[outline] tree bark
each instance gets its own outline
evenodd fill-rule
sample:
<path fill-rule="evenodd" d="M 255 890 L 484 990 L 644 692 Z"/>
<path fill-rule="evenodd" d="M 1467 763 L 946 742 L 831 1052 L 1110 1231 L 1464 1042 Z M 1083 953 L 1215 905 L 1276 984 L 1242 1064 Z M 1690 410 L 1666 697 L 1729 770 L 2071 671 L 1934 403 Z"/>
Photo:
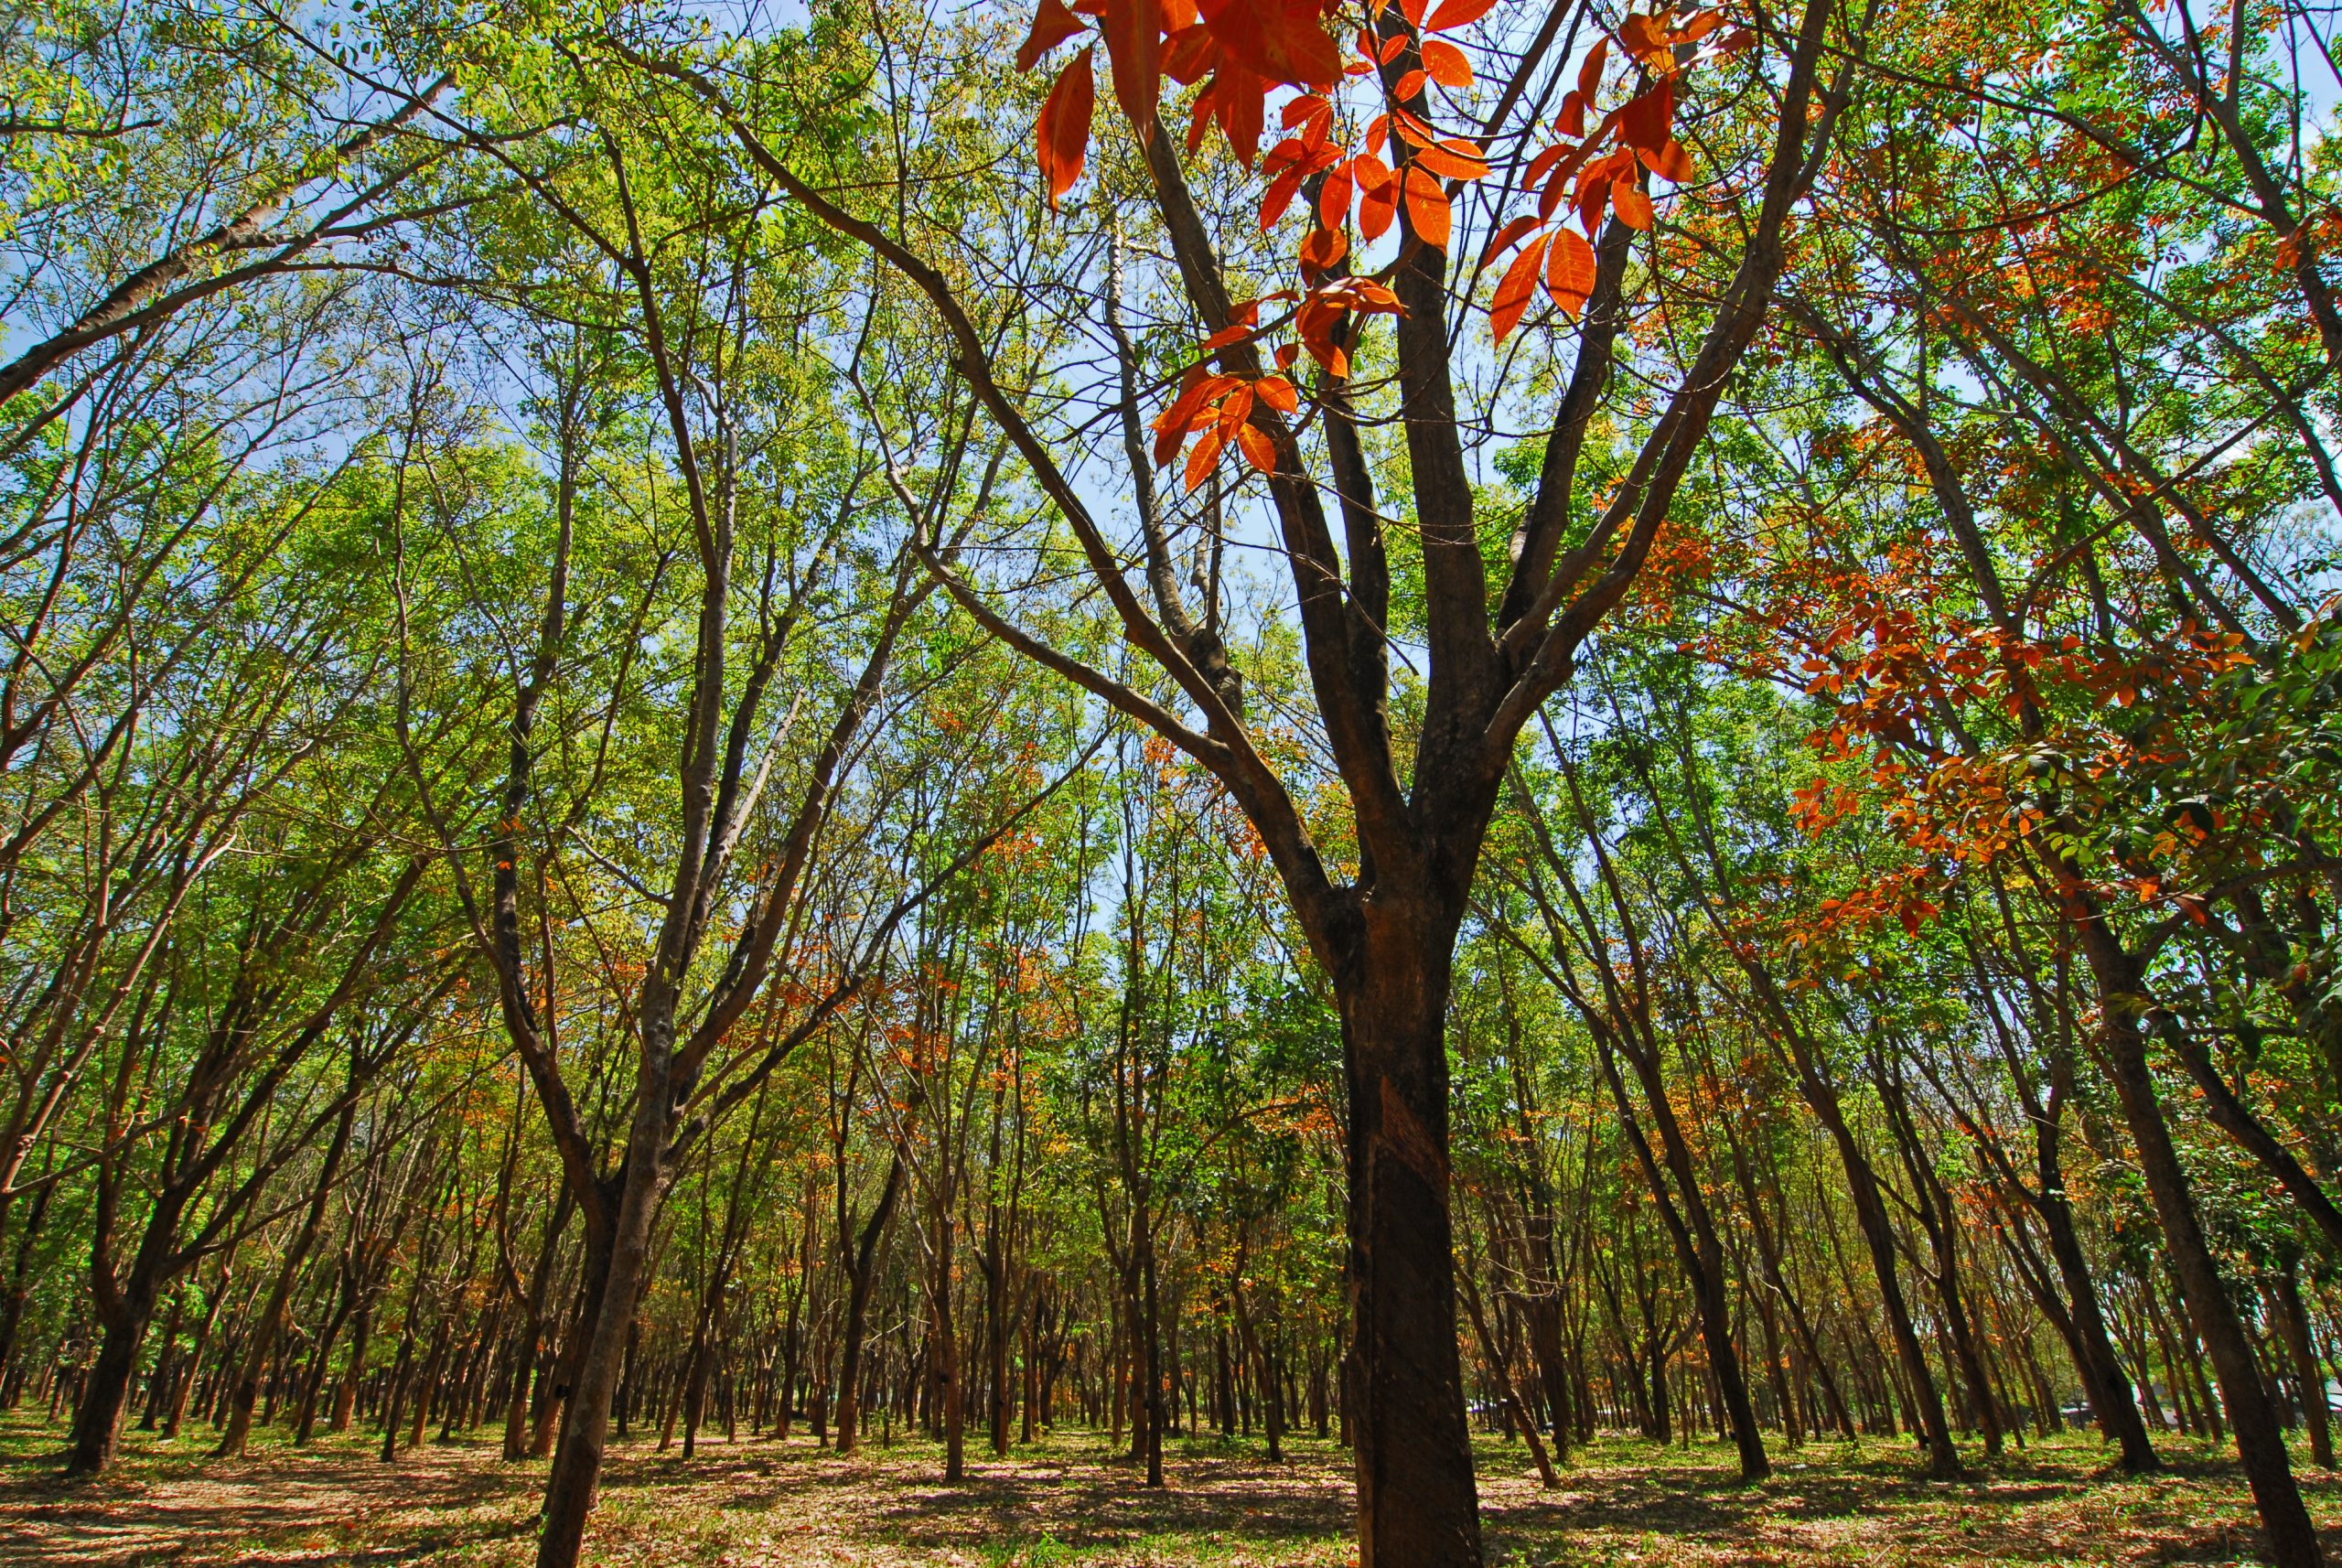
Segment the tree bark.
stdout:
<path fill-rule="evenodd" d="M 1357 1473 L 1360 1568 L 1477 1568 L 1483 1555 L 1454 1312 L 1445 1021 L 1456 922 L 1379 894 L 1364 900 L 1356 968 L 1337 987 L 1344 1038 L 1348 1099 L 1349 1292 L 1355 1328 L 1345 1371 Z"/>
<path fill-rule="evenodd" d="M 287 1251 L 270 1294 L 256 1323 L 232 1391 L 228 1426 L 212 1453 L 214 1458 L 242 1456 L 246 1449 L 259 1386 L 277 1341 L 287 1305 L 320 1227 L 341 1161 L 348 1149 L 358 1110 L 358 1100 L 352 1095 L 337 1122 L 335 1133 L 320 1165 L 309 1206 Z"/>
<path fill-rule="evenodd" d="M 2315 1530 L 2293 1476 L 2280 1423 L 2251 1347 L 2201 1227 L 2189 1183 L 2169 1131 L 2150 1069 L 2137 1011 L 2146 1000 L 2141 966 L 2094 913 L 2073 922 L 2100 993 L 2102 1040 L 2120 1103 L 2161 1226 L 2185 1307 L 2211 1359 L 2240 1463 L 2262 1520 L 2271 1559 L 2277 1568 L 2321 1568 L 2323 1558 Z"/>

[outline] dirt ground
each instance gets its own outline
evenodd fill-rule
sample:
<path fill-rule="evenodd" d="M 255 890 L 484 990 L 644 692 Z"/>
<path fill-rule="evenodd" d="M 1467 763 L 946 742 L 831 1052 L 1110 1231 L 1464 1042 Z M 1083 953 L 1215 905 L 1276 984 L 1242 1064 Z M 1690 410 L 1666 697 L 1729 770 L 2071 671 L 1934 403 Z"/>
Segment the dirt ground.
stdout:
<path fill-rule="evenodd" d="M 616 1450 L 588 1548 L 590 1562 L 648 1568 L 865 1565 L 874 1568 L 1213 1565 L 1217 1568 L 1338 1568 L 1351 1562 L 1346 1454 L 1328 1443 L 1302 1439 L 1284 1466 L 1267 1465 L 1256 1442 L 1176 1441 L 1166 1445 L 1168 1487 L 1153 1494 L 1091 1434 L 1073 1432 L 998 1461 L 972 1452 L 965 1484 L 941 1485 L 940 1450 L 904 1441 L 841 1462 L 805 1438 L 710 1443 L 691 1462 L 637 1443 Z M 1944 1485 L 1919 1479 L 1907 1447 L 1821 1444 L 1776 1451 L 1780 1473 L 1759 1487 L 1736 1486 L 1728 1449 L 1605 1439 L 1574 1455 L 1557 1491 L 1541 1490 L 1520 1446 L 1488 1441 L 1481 1455 L 1482 1498 L 1492 1563 L 1520 1568 L 1585 1564 L 2209 1564 L 2251 1562 L 2255 1538 L 2249 1501 L 2234 1468 L 2174 1438 L 2169 1474 L 2132 1481 L 2105 1471 L 2096 1442 L 2068 1435 Z M 12 1416 L 0 1420 L 0 1562 L 116 1568 L 153 1563 L 288 1568 L 295 1564 L 520 1565 L 528 1563 L 540 1466 L 502 1464 L 491 1443 L 433 1444 L 384 1466 L 358 1437 L 327 1440 L 299 1452 L 267 1440 L 248 1461 L 210 1462 L 200 1435 L 167 1446 L 133 1434 L 118 1472 L 97 1483 L 68 1487 L 55 1477 L 60 1431 Z M 2342 1477 L 2304 1468 L 2313 1509 L 2342 1559 Z"/>

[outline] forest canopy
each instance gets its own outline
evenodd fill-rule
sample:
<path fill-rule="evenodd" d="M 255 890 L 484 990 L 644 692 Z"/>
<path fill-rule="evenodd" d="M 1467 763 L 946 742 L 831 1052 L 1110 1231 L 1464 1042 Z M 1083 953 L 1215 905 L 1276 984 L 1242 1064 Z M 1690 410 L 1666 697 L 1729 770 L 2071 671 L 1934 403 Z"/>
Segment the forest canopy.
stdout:
<path fill-rule="evenodd" d="M 1478 1568 L 1491 1454 L 1552 1489 L 1614 1440 L 1713 1442 L 1728 1479 L 1761 1488 L 1790 1452 L 1876 1437 L 1918 1487 L 1967 1486 L 2072 1427 L 2110 1485 L 2198 1460 L 2238 1483 L 2266 1561 L 2321 1563 L 2342 1356 L 2342 249 L 2331 6 L 1951 0 L 820 0 L 775 7 L 642 0 L 41 0 L 0 29 L 0 1434 L 89 1498 L 156 1453 L 277 1466 L 338 1445 L 395 1470 L 476 1442 L 532 1498 L 522 1557 L 593 1562 L 604 1475 L 623 1453 L 769 1436 L 837 1466 L 900 1432 L 938 1481 L 1098 1432 L 1143 1494 L 1209 1444 L 1316 1442 L 1353 1485 L 1343 1559 L 1364 1568 Z"/>

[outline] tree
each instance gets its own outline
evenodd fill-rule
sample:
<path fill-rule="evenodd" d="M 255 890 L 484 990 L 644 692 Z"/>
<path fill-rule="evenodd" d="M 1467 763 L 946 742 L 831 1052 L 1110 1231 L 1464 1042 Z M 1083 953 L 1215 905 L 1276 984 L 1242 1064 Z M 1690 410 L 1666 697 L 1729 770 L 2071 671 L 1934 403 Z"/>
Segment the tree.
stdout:
<path fill-rule="evenodd" d="M 1634 17 L 1617 34 L 1627 100 L 1603 112 L 1608 39 L 1586 50 L 1571 135 L 1536 170 L 1554 205 L 1574 188 L 1599 262 L 1558 271 L 1557 301 L 1585 312 L 1576 360 L 1545 440 L 1542 474 L 1498 594 L 1466 467 L 1467 446 L 1503 403 L 1460 411 L 1455 345 L 1480 295 L 1444 180 L 1473 181 L 1488 169 L 1479 149 L 1521 134 L 1591 19 L 1563 7 L 1509 35 L 1510 7 L 1482 35 L 1513 47 L 1476 139 L 1439 134 L 1431 78 L 1468 81 L 1469 60 L 1447 37 L 1490 7 L 1380 8 L 1366 36 L 1363 81 L 1383 134 L 1352 156 L 1335 138 L 1343 56 L 1314 5 L 1185 7 L 1115 3 L 1101 25 L 1146 196 L 1099 203 L 1119 220 L 1144 212 L 1175 258 L 1185 310 L 1176 359 L 1198 361 L 1157 426 L 1166 457 L 1195 425 L 1211 421 L 1187 469 L 1198 482 L 1231 443 L 1260 475 L 1292 581 L 1317 723 L 1347 796 L 1347 822 L 1313 823 L 1251 723 L 1210 604 L 1198 618 L 1168 570 L 1173 543 L 1143 460 L 1129 473 L 1144 548 L 1145 600 L 1063 454 L 998 374 L 978 321 L 907 213 L 931 188 L 906 166 L 893 213 L 872 217 L 824 191 L 768 118 L 785 87 L 758 81 L 757 59 L 699 60 L 615 41 L 622 59 L 695 96 L 725 123 L 779 191 L 918 287 L 951 337 L 959 373 L 1013 444 L 1114 610 L 1121 633 L 1169 682 L 1174 707 L 1025 631 L 939 553 L 924 553 L 930 571 L 987 630 L 1143 723 L 1214 772 L 1258 832 L 1337 1000 L 1346 1037 L 1354 1326 L 1347 1383 L 1358 1457 L 1361 1563 L 1477 1563 L 1481 1550 L 1456 1353 L 1449 1226 L 1445 1013 L 1452 950 L 1517 732 L 1564 681 L 1649 553 L 1734 369 L 1764 325 L 1791 212 L 1819 165 L 1843 91 L 1815 102 L 1832 8 L 1816 3 L 1786 32 L 1710 68 L 1698 44 L 1714 22 Z M 1708 308 L 1703 336 L 1622 464 L 1625 480 L 1600 504 L 1580 490 L 1580 460 L 1607 392 L 1629 301 L 1634 235 L 1652 225 L 1636 147 L 1667 172 L 1690 172 L 1672 132 L 1679 77 L 1690 109 L 1703 75 L 1733 71 L 1767 106 L 1759 124 L 1741 115 L 1728 147 L 1742 162 L 1716 189 L 1742 224 L 1735 259 L 1691 288 Z M 1174 67 L 1199 88 L 1196 142 L 1217 116 L 1234 159 L 1250 166 L 1266 97 L 1291 89 L 1293 137 L 1264 162 L 1272 222 L 1304 180 L 1325 223 L 1303 245 L 1294 331 L 1319 365 L 1308 429 L 1291 381 L 1266 369 L 1257 301 L 1241 301 L 1179 151 L 1156 117 L 1164 76 Z M 1420 540 L 1424 675 L 1392 715 L 1392 542 L 1359 423 L 1370 315 L 1395 317 L 1390 347 L 1405 442 L 1402 484 Z M 1040 165 L 1053 201 L 1076 182 L 1089 136 L 1091 44 L 1060 72 L 1039 122 Z M 1389 285 L 1346 267 L 1353 190 L 1360 243 L 1396 226 Z M 1033 27 L 1025 63 L 1086 27 L 1046 3 Z M 1531 260 L 1490 306 L 1500 330 L 1519 316 Z M 1339 505 L 1346 543 L 1338 546 L 1322 501 L 1321 464 Z M 1587 241 L 1547 237 L 1530 252 L 1579 257 Z M 1662 261 L 1636 287 L 1672 286 L 1678 270 Z"/>

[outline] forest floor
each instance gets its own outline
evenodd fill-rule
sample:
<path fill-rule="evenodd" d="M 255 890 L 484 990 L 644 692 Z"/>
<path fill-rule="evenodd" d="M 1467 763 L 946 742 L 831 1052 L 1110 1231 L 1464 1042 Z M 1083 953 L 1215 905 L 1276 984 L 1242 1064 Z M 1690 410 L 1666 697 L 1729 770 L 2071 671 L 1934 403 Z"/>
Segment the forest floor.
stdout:
<path fill-rule="evenodd" d="M 972 1442 L 965 1484 L 941 1485 L 940 1448 L 899 1440 L 841 1463 L 806 1438 L 708 1443 L 691 1462 L 641 1442 L 616 1446 L 586 1553 L 591 1563 L 636 1568 L 1340 1568 L 1350 1562 L 1347 1455 L 1324 1440 L 1295 1440 L 1288 1465 L 1267 1465 L 1257 1440 L 1174 1442 L 1166 1445 L 1167 1488 L 1152 1494 L 1089 1433 L 1067 1433 L 997 1462 Z M 2233 1466 L 2175 1437 L 2165 1442 L 2169 1473 L 2132 1481 L 2106 1469 L 2096 1441 L 2076 1434 L 2040 1443 L 1949 1485 L 1918 1478 L 1909 1447 L 1880 1442 L 1778 1450 L 1778 1474 L 1758 1487 L 1738 1487 L 1728 1448 L 1605 1438 L 1575 1454 L 1558 1491 L 1540 1490 L 1521 1447 L 1488 1439 L 1479 1455 L 1490 1563 L 1519 1568 L 1585 1564 L 1762 1564 L 1780 1568 L 1914 1563 L 2208 1564 L 2250 1562 L 2256 1537 L 2249 1498 Z M 95 1485 L 67 1486 L 55 1477 L 61 1432 L 20 1413 L 0 1418 L 0 1562 L 89 1568 L 417 1564 L 431 1568 L 525 1565 L 541 1467 L 500 1463 L 493 1442 L 429 1444 L 385 1467 L 355 1435 L 295 1450 L 263 1434 L 249 1459 L 222 1465 L 206 1457 L 208 1432 L 166 1447 L 133 1433 L 117 1472 Z M 2301 1469 L 2331 1553 L 2342 1558 L 2342 1477 Z"/>

